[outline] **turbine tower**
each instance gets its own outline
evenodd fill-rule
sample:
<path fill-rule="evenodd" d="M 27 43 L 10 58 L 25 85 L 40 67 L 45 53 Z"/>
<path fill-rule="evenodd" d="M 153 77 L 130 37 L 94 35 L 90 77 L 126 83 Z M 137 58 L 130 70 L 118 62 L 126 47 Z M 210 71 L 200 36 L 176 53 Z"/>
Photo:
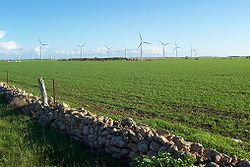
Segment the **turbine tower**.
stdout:
<path fill-rule="evenodd" d="M 176 52 L 175 53 L 176 57 L 178 57 L 178 49 L 183 49 L 177 45 L 175 41 L 175 48 L 172 50 Z"/>
<path fill-rule="evenodd" d="M 0 50 L 0 52 L 3 52 L 1 54 L 4 56 L 5 53 L 4 50 Z M 4 57 L 1 59 L 4 60 Z"/>
<path fill-rule="evenodd" d="M 40 46 L 39 44 L 39 52 L 40 60 L 42 60 L 43 59 L 42 54 L 42 48 L 43 46 L 47 46 L 49 44 L 43 43 L 42 42 L 40 39 L 41 38 L 38 38 Z"/>
<path fill-rule="evenodd" d="M 197 56 L 197 50 L 199 49 L 193 49 L 192 45 L 190 51 L 191 54 L 191 57 L 193 57 L 193 52 L 195 52 L 195 56 Z"/>
<path fill-rule="evenodd" d="M 165 57 L 165 46 L 169 45 L 170 43 L 171 42 L 165 43 L 163 43 L 160 39 L 159 41 L 162 45 L 162 51 L 164 59 Z"/>
<path fill-rule="evenodd" d="M 18 61 L 21 61 L 21 52 L 23 48 L 19 47 L 17 48 L 19 52 L 18 55 Z"/>
<path fill-rule="evenodd" d="M 50 50 L 50 60 L 53 60 L 53 51 L 54 51 L 52 47 Z"/>
<path fill-rule="evenodd" d="M 197 57 L 197 50 L 199 49 L 193 49 L 193 50 L 195 53 L 195 57 Z"/>
<path fill-rule="evenodd" d="M 80 48 L 81 52 L 80 53 L 81 58 L 83 58 L 84 54 L 84 49 L 82 48 L 86 45 L 86 41 L 83 45 L 75 45 Z"/>
<path fill-rule="evenodd" d="M 107 49 L 106 52 L 107 57 L 109 58 L 109 54 L 112 47 L 108 47 L 106 44 L 105 48 Z"/>
<path fill-rule="evenodd" d="M 143 44 L 151 44 L 151 43 L 144 41 L 143 40 L 141 33 L 139 33 L 140 39 L 140 43 L 137 49 L 137 51 L 140 47 L 140 55 L 142 61 L 143 59 Z"/>

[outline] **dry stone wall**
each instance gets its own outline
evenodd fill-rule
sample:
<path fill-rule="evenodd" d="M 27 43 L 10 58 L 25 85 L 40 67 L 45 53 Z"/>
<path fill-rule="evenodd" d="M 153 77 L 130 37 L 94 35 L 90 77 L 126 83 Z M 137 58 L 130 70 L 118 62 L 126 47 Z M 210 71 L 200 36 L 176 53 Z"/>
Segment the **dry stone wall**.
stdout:
<path fill-rule="evenodd" d="M 190 154 L 196 159 L 196 163 L 201 166 L 215 166 L 250 167 L 250 163 L 248 160 L 240 159 L 235 156 L 231 157 L 209 148 L 204 148 L 201 144 L 197 143 L 187 142 L 181 137 L 170 134 L 168 131 L 163 130 L 157 131 L 143 124 L 136 124 L 131 118 L 127 118 L 120 121 L 115 121 L 110 118 L 96 115 L 82 108 L 76 109 L 71 108 L 65 103 L 52 103 L 53 99 L 49 101 L 50 108 L 49 112 L 45 111 L 39 98 L 14 87 L 7 86 L 3 83 L 0 83 L 0 93 L 3 93 L 8 103 L 14 107 L 22 109 L 27 114 L 33 117 L 40 123 L 46 126 L 53 128 L 61 133 L 69 135 L 76 140 L 82 142 L 94 150 L 99 150 L 111 155 L 113 158 L 121 158 L 130 160 L 135 157 L 144 155 L 155 156 L 159 151 L 171 153 L 175 158 L 182 156 L 182 154 Z"/>

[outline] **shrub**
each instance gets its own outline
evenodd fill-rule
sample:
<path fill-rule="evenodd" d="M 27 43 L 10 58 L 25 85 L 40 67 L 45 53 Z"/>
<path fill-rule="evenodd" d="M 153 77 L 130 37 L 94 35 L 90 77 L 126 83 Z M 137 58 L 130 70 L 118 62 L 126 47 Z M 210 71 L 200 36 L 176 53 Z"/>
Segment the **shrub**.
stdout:
<path fill-rule="evenodd" d="M 176 159 L 172 157 L 170 153 L 167 153 L 159 152 L 157 156 L 150 157 L 146 156 L 136 158 L 135 161 L 135 166 L 138 167 L 192 167 L 194 162 L 194 160 L 190 157 L 186 155 L 183 154 L 181 157 L 181 158 Z"/>

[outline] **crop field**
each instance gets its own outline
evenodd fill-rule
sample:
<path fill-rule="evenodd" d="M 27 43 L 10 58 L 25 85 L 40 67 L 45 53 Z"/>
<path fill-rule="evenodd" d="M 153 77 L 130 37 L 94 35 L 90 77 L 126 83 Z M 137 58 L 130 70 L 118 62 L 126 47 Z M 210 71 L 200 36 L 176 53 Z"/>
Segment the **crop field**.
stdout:
<path fill-rule="evenodd" d="M 74 107 L 83 107 L 95 113 L 105 115 L 117 119 L 125 117 L 133 117 L 137 122 L 144 123 L 156 128 L 163 128 L 168 130 L 174 134 L 182 136 L 187 140 L 199 142 L 208 147 L 211 147 L 228 154 L 250 159 L 250 59 L 244 59 L 200 58 L 199 60 L 191 59 L 171 59 L 147 61 L 35 61 L 24 61 L 20 63 L 14 63 L 0 62 L 0 81 L 6 81 L 6 71 L 8 71 L 10 84 L 17 86 L 38 95 L 37 77 L 44 77 L 48 93 L 51 95 L 52 85 L 52 79 L 55 79 L 56 91 L 56 97 L 61 101 L 68 103 Z"/>

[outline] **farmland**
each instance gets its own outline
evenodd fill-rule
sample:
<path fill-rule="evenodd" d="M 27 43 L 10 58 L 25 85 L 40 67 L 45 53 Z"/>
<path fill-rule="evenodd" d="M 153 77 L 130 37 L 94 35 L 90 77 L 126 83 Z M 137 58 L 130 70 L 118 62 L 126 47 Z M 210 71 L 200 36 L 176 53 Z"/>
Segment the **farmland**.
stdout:
<path fill-rule="evenodd" d="M 250 60 L 246 59 L 225 59 L 217 58 L 211 59 L 201 58 L 198 60 L 190 59 L 186 60 L 182 59 L 172 59 L 148 61 L 107 61 L 103 62 L 93 61 L 68 61 L 25 61 L 21 63 L 14 63 L 0 62 L 0 81 L 6 81 L 6 71 L 8 71 L 10 83 L 33 93 L 38 94 L 37 77 L 44 77 L 48 92 L 51 96 L 52 82 L 55 78 L 57 98 L 61 101 L 65 101 L 74 107 L 83 107 L 93 112 L 111 117 L 115 119 L 119 119 L 123 117 L 132 117 L 138 122 L 144 123 L 156 128 L 162 128 L 170 130 L 174 134 L 182 136 L 187 140 L 200 142 L 206 146 L 214 148 L 231 155 L 235 154 L 241 157 L 250 159 L 250 82 L 249 78 L 250 74 Z"/>

